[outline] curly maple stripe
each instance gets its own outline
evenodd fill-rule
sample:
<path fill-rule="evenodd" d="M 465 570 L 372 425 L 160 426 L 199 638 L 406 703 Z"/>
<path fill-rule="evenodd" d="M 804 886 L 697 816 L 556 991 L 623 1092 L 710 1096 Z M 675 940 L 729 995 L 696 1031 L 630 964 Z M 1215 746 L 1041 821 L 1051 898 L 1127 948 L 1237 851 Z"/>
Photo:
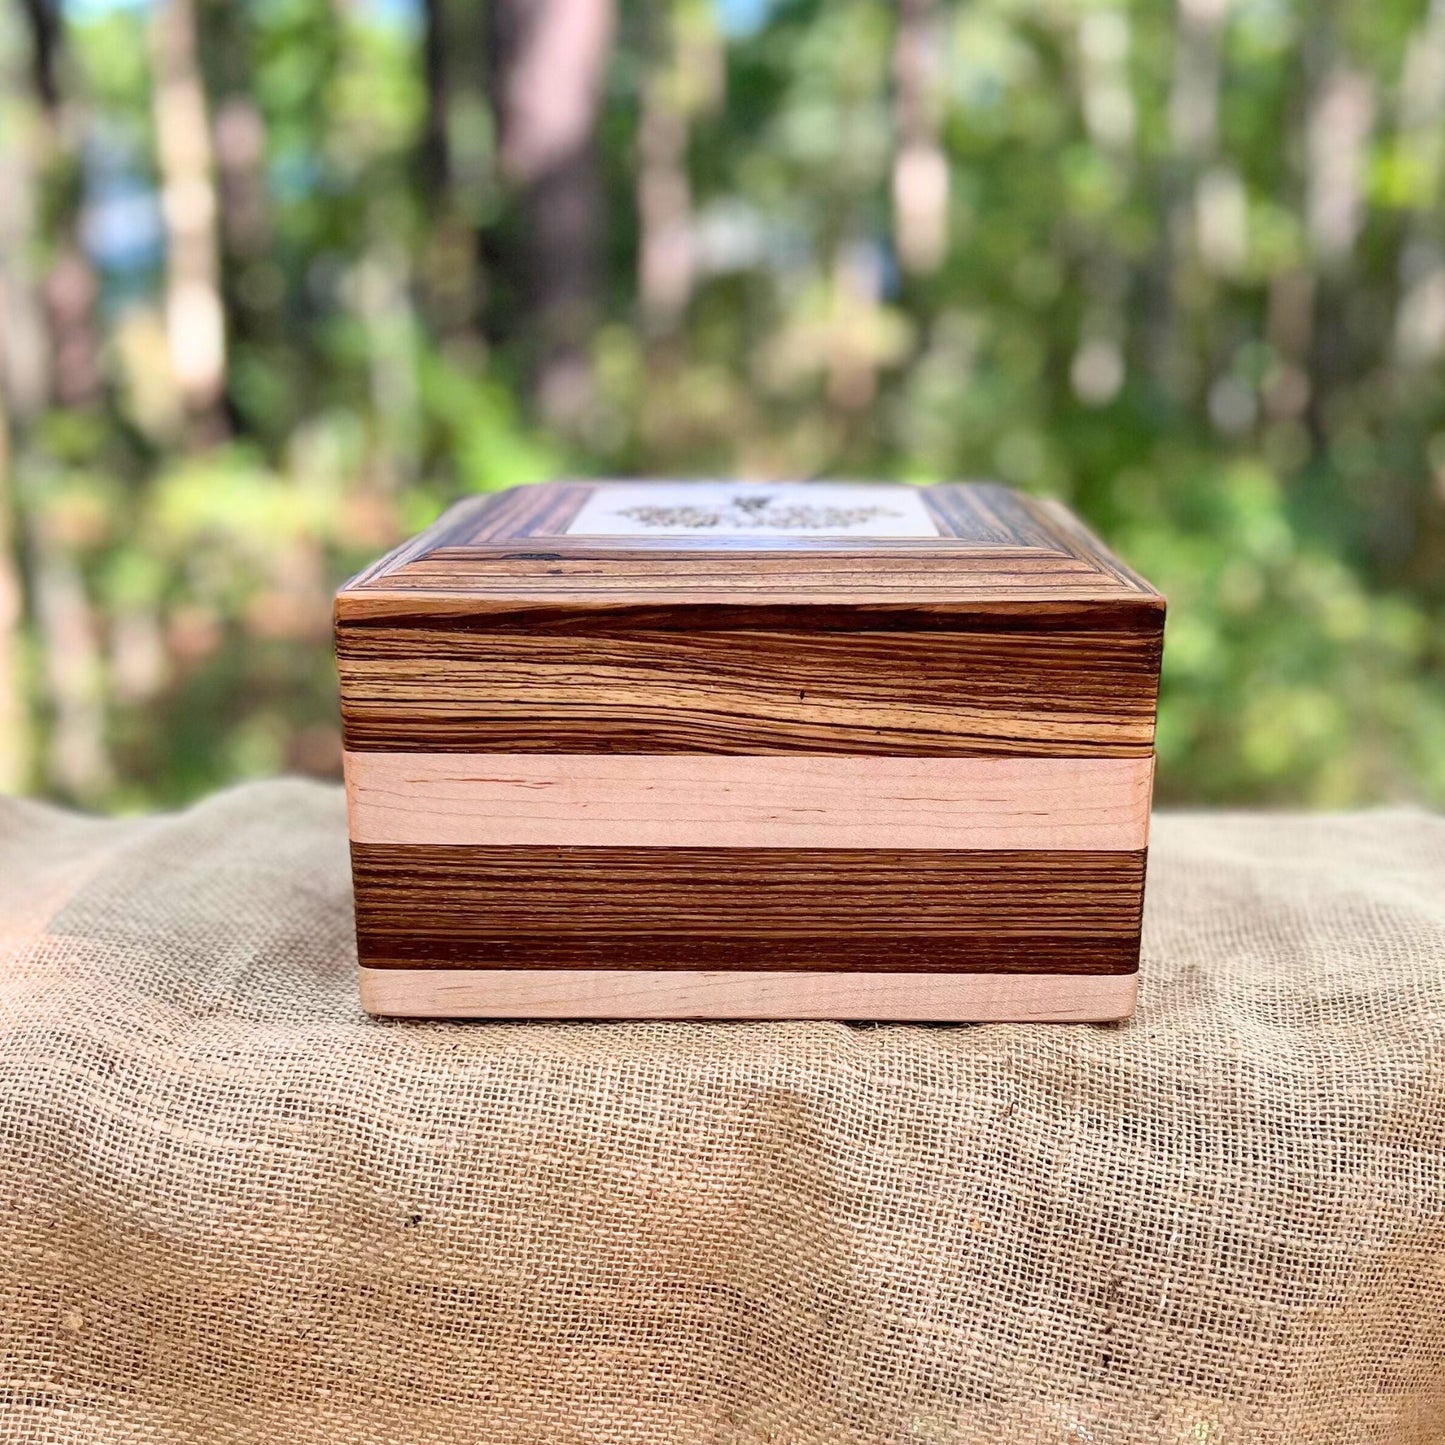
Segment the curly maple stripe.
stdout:
<path fill-rule="evenodd" d="M 1088 758 L 660 755 L 436 754 L 348 752 L 345 760 L 352 840 L 360 844 L 665 848 L 791 848 L 1132 851 L 1146 847 L 1153 758 Z"/>

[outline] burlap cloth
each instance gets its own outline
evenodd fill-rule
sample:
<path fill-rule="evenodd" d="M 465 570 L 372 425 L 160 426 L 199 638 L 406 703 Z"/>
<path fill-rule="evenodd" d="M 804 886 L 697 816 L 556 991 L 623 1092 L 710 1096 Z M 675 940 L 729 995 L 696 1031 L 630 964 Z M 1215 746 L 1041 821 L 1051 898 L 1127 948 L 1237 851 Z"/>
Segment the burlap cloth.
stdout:
<path fill-rule="evenodd" d="M 1445 1441 L 1445 821 L 1403 811 L 1350 817 L 1163 817 L 1154 830 L 1142 1009 L 1129 1026 L 558 1025 L 370 1023 L 356 1007 L 342 799 L 321 786 L 284 782 L 234 790 L 178 816 L 123 822 L 83 820 L 31 804 L 0 803 L 0 1440 L 31 1442 L 1042 1442 Z"/>

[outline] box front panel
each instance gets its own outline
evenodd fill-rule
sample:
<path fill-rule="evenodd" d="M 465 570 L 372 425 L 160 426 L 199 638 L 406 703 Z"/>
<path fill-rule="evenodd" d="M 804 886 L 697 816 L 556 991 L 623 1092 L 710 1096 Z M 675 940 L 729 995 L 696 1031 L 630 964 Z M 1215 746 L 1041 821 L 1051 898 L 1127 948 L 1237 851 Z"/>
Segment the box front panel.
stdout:
<path fill-rule="evenodd" d="M 1139 615 L 1132 626 L 1091 624 L 1085 612 L 1045 630 L 1031 619 L 955 619 L 954 629 L 919 632 L 873 630 L 856 610 L 851 630 L 811 631 L 807 618 L 786 618 L 793 625 L 722 626 L 691 608 L 689 628 L 577 625 L 558 631 L 512 632 L 476 616 L 440 626 L 417 617 L 343 627 L 337 642 L 347 749 L 411 752 L 704 753 L 751 755 L 806 753 L 897 756 L 1152 757 L 1160 636 L 1157 619 Z"/>
<path fill-rule="evenodd" d="M 811 627 L 808 608 L 723 603 L 719 608 L 553 613 L 408 607 L 350 620 L 337 631 L 364 1001 L 377 1012 L 463 1015 L 965 1018 L 1112 1018 L 1130 1011 L 1138 956 L 1160 634 L 1158 609 L 1074 605 L 1042 615 L 996 611 L 930 615 L 913 631 L 895 616 L 879 627 L 866 608 L 828 607 L 826 626 Z M 688 493 L 687 507 L 620 488 L 579 515 L 590 536 L 725 522 L 728 497 Z M 837 514 L 856 526 L 873 499 L 816 492 L 805 510 L 773 499 L 747 516 L 760 529 Z M 911 535 L 915 513 L 893 507 L 885 536 Z"/>

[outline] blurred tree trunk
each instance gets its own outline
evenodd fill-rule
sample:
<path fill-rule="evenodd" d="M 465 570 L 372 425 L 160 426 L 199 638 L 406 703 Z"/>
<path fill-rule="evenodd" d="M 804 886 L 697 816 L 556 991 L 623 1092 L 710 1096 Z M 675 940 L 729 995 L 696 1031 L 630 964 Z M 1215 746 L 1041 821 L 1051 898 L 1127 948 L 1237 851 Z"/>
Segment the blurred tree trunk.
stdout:
<path fill-rule="evenodd" d="M 1440 208 L 1441 186 L 1445 176 L 1445 0 L 1434 0 L 1407 47 L 1400 99 L 1400 140 L 1420 179 L 1398 262 L 1399 290 L 1393 328 L 1393 348 L 1402 370 L 1401 400 L 1435 411 L 1434 383 L 1445 348 L 1445 221 Z M 1407 573 L 1422 591 L 1437 598 L 1445 594 L 1445 458 L 1439 441 L 1428 441 L 1423 472 L 1427 480 L 1414 497 L 1415 538 Z"/>
<path fill-rule="evenodd" d="M 248 318 L 252 329 L 271 330 L 270 319 L 279 311 L 282 295 L 279 283 L 273 286 L 267 279 L 276 266 L 271 256 L 272 232 L 269 201 L 265 180 L 266 130 L 261 110 L 248 90 L 236 88 L 223 95 L 215 111 L 215 144 L 222 238 L 229 284 L 228 316 Z"/>
<path fill-rule="evenodd" d="M 835 254 L 830 282 L 830 303 L 825 360 L 826 392 L 831 405 L 856 432 L 877 396 L 880 354 L 879 339 L 883 276 L 878 248 L 856 240 L 839 245 Z"/>
<path fill-rule="evenodd" d="M 383 493 L 396 494 L 415 481 L 420 469 L 420 404 L 416 348 L 417 325 L 410 294 L 410 257 L 386 232 L 384 222 L 369 217 L 370 245 L 353 270 L 351 290 L 354 308 L 366 334 L 371 399 L 378 423 L 377 447 L 373 463 L 374 478 Z"/>
<path fill-rule="evenodd" d="M 166 326 L 172 369 L 189 417 L 193 442 L 208 445 L 229 433 L 225 409 L 227 374 L 225 319 L 221 293 L 221 252 L 215 166 L 207 101 L 198 60 L 195 0 L 157 0 L 151 22 L 153 99 L 166 243 Z"/>
<path fill-rule="evenodd" d="M 60 90 L 58 82 L 58 58 L 62 37 L 61 15 L 55 0 L 21 0 L 31 37 L 31 73 L 33 90 L 42 107 L 48 112 L 57 112 L 60 105 Z"/>
<path fill-rule="evenodd" d="M 1104 407 L 1115 399 L 1126 382 L 1130 319 L 1127 305 L 1131 276 L 1129 264 L 1109 234 L 1094 228 L 1080 247 L 1086 258 L 1079 281 L 1084 300 L 1069 365 L 1070 384 L 1076 397 L 1087 406 Z M 1127 11 L 1122 8 L 1099 8 L 1080 14 L 1078 30 L 1078 80 L 1082 113 L 1090 141 L 1123 178 L 1136 169 L 1137 118 L 1129 81 L 1129 65 L 1134 36 Z"/>
<path fill-rule="evenodd" d="M 424 0 L 423 48 L 422 52 L 425 89 L 425 109 L 418 153 L 422 187 L 433 216 L 447 208 L 451 183 L 451 150 L 448 131 L 450 87 L 448 7 L 445 0 Z"/>
<path fill-rule="evenodd" d="M 99 803 L 115 783 L 105 735 L 104 666 L 95 615 L 78 558 L 57 509 L 47 506 L 45 497 L 32 497 L 27 507 L 36 620 L 43 645 L 43 665 L 52 711 L 46 769 L 49 782 L 68 798 L 89 806 Z"/>
<path fill-rule="evenodd" d="M 589 343 L 599 312 L 605 207 L 595 133 L 615 24 L 614 0 L 493 0 L 489 40 L 500 174 L 518 195 L 521 226 L 518 262 L 524 300 L 522 324 L 536 359 L 534 388 L 544 418 L 564 430 L 577 430 L 591 409 L 592 389 Z"/>
<path fill-rule="evenodd" d="M 428 222 L 418 267 L 422 308 L 430 326 L 450 352 L 474 356 L 480 345 L 480 316 L 485 283 L 480 233 L 489 191 L 494 183 L 489 105 L 483 73 L 486 47 L 483 12 L 475 5 L 454 0 L 425 0 L 422 55 L 426 87 L 426 105 L 417 157 L 420 188 Z"/>
<path fill-rule="evenodd" d="M 659 339 L 675 334 L 693 291 L 695 258 L 691 184 L 686 160 L 693 118 L 720 101 L 723 85 L 723 58 L 713 5 L 692 0 L 650 0 L 645 12 L 647 31 L 638 146 L 637 208 L 639 220 L 638 293 L 645 329 Z"/>
<path fill-rule="evenodd" d="M 43 238 L 50 257 L 41 291 L 50 341 L 51 394 L 54 401 L 67 406 L 86 406 L 98 400 L 102 387 L 99 337 L 94 315 L 98 289 L 93 269 L 79 241 L 79 216 L 82 182 L 79 128 L 67 105 L 61 78 L 64 36 L 58 0 L 23 0 L 31 44 L 30 77 L 39 123 L 37 138 L 38 164 L 56 201 L 51 205 L 50 234 Z"/>
<path fill-rule="evenodd" d="M 53 723 L 46 746 L 45 769 L 49 780 L 80 801 L 96 801 L 112 777 L 104 734 L 104 702 L 93 609 L 74 553 L 51 525 L 47 493 L 32 485 L 27 496 L 17 481 L 17 456 L 27 448 L 33 425 L 51 405 L 88 406 L 99 399 L 102 374 L 93 308 L 97 289 L 92 268 L 79 243 L 81 170 L 78 128 L 61 83 L 63 34 L 58 9 L 48 0 L 24 0 L 28 35 L 28 88 L 20 78 L 21 65 L 7 63 L 12 133 L 0 147 L 0 331 L 3 335 L 0 398 L 4 411 L 0 441 L 0 784 L 19 787 L 28 773 L 27 707 L 21 642 L 24 596 L 18 557 L 23 533 L 28 544 L 36 619 Z M 29 259 L 45 256 L 45 270 L 37 281 Z M 29 104 L 18 100 L 27 88 Z"/>
<path fill-rule="evenodd" d="M 52 715 L 45 761 L 48 781 L 77 802 L 98 804 L 115 782 L 106 733 L 105 675 L 97 615 L 75 547 L 47 493 L 36 487 L 25 508 L 31 564 L 35 615 L 43 651 L 44 672 Z M 63 42 L 57 0 L 25 0 L 31 17 L 35 92 L 52 194 L 48 265 L 42 289 L 51 360 L 51 404 L 71 408 L 96 405 L 102 396 L 103 378 L 95 308 L 100 286 L 80 240 L 83 169 L 81 124 L 64 87 Z"/>
<path fill-rule="evenodd" d="M 1368 76 L 1336 60 L 1322 78 L 1312 102 L 1306 137 L 1308 159 L 1305 219 L 1312 250 L 1322 270 L 1337 274 L 1346 269 L 1365 218 L 1366 145 L 1375 116 L 1374 88 Z"/>
<path fill-rule="evenodd" d="M 210 111 L 216 217 L 214 243 L 218 250 L 219 292 L 224 329 L 221 341 L 221 380 L 210 382 L 223 396 L 215 411 L 226 410 L 217 428 L 212 415 L 203 412 L 202 437 L 224 434 L 227 415 L 232 426 L 261 433 L 265 440 L 274 442 L 297 418 L 293 407 L 246 407 L 241 415 L 227 389 L 229 376 L 243 360 L 253 368 L 281 358 L 287 327 L 285 278 L 275 252 L 275 233 L 266 170 L 268 148 L 267 121 L 257 98 L 255 55 L 255 7 L 226 0 L 193 0 L 201 102 Z"/>
<path fill-rule="evenodd" d="M 1445 355 L 1445 231 L 1439 205 L 1442 176 L 1445 172 L 1445 0 L 1431 0 L 1427 14 L 1407 47 L 1401 94 L 1400 138 L 1405 151 L 1419 178 L 1417 198 L 1410 211 L 1406 240 L 1400 258 L 1401 286 L 1395 322 L 1395 350 L 1403 365 L 1411 369 L 1427 367 Z"/>
<path fill-rule="evenodd" d="M 29 720 L 22 655 L 23 587 L 19 564 L 19 545 L 12 474 L 11 438 L 3 382 L 0 382 L 0 792 L 15 793 L 26 787 L 29 771 Z"/>
<path fill-rule="evenodd" d="M 1341 35 L 1344 17 L 1331 6 L 1321 7 L 1301 49 L 1307 98 L 1303 143 L 1303 219 L 1309 259 L 1311 290 L 1306 352 L 1301 352 L 1309 399 L 1308 414 L 1317 449 L 1326 448 L 1329 425 L 1326 414 L 1332 393 L 1358 371 L 1363 362 L 1360 334 L 1348 323 L 1348 302 L 1358 278 L 1351 272 L 1355 246 L 1363 221 L 1368 139 L 1376 116 L 1372 82 L 1346 62 Z M 1379 514 L 1387 504 L 1381 496 L 1368 508 Z"/>
<path fill-rule="evenodd" d="M 33 251 L 37 209 L 33 149 L 25 133 L 28 117 L 18 98 L 25 93 L 25 66 L 20 57 L 18 39 L 0 17 L 0 219 L 0 791 L 19 791 L 29 778 L 29 713 L 22 658 L 23 582 L 20 564 L 19 518 L 15 472 L 16 428 L 40 413 L 46 398 L 49 361 L 43 313 L 25 261 Z"/>
<path fill-rule="evenodd" d="M 895 149 L 892 171 L 892 195 L 895 245 L 902 269 L 919 275 L 936 271 L 944 259 L 947 245 L 949 181 L 948 163 L 940 142 L 941 108 L 938 76 L 944 48 L 937 0 L 899 0 L 893 55 Z"/>
<path fill-rule="evenodd" d="M 1217 153 L 1223 34 L 1230 0 L 1178 0 L 1173 69 L 1168 105 L 1171 162 L 1166 171 L 1163 201 L 1165 212 L 1164 234 L 1152 277 L 1151 335 L 1152 369 L 1180 399 L 1188 396 L 1208 377 L 1200 373 L 1199 361 L 1203 348 L 1190 345 L 1186 327 L 1195 308 L 1199 192 L 1208 167 Z"/>
<path fill-rule="evenodd" d="M 645 328 L 655 337 L 674 333 L 691 294 L 693 271 L 690 183 L 686 167 L 688 121 L 672 56 L 672 37 L 664 0 L 653 0 L 648 13 L 656 32 L 655 51 L 643 88 L 638 140 L 637 206 L 639 223 L 638 294 Z"/>
<path fill-rule="evenodd" d="M 203 32 L 214 67 L 215 84 L 211 89 L 216 98 L 214 122 L 215 169 L 218 183 L 220 232 L 227 259 L 243 267 L 268 257 L 272 241 L 272 227 L 265 173 L 267 142 L 265 119 L 256 98 L 252 50 L 246 7 L 213 3 L 205 6 Z"/>

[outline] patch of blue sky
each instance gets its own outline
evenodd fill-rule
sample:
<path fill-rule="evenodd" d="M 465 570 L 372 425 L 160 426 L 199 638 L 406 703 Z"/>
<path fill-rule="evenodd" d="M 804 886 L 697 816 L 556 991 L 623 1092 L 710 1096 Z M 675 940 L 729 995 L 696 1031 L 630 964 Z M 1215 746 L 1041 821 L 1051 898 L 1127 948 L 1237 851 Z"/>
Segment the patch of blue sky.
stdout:
<path fill-rule="evenodd" d="M 769 19 L 773 6 L 773 0 L 715 0 L 720 26 L 725 35 L 735 38 L 744 38 L 759 32 Z"/>
<path fill-rule="evenodd" d="M 66 18 L 77 23 L 101 19 L 111 14 L 121 12 L 142 12 L 152 8 L 153 0 L 61 0 L 61 6 Z"/>
<path fill-rule="evenodd" d="M 422 0 L 361 0 L 355 9 L 363 17 L 380 26 L 405 30 L 419 29 L 422 22 Z M 118 12 L 144 12 L 152 8 L 156 0 L 60 0 L 66 17 L 76 23 L 98 20 Z"/>
<path fill-rule="evenodd" d="M 148 269 L 159 262 L 163 243 L 159 198 L 155 190 L 136 178 L 116 176 L 89 187 L 81 222 L 81 234 L 84 247 L 98 266 L 107 271 L 132 271 Z"/>

